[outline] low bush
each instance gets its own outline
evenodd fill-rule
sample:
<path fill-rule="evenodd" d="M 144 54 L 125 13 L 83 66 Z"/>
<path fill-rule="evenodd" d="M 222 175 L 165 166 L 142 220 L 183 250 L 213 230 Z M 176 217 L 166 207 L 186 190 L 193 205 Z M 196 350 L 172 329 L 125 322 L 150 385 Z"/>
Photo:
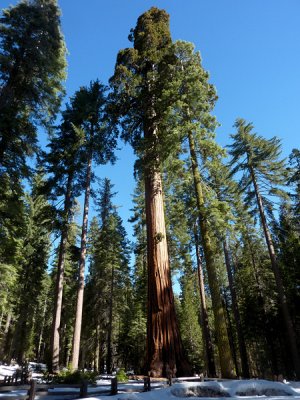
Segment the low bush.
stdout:
<path fill-rule="evenodd" d="M 122 368 L 118 370 L 116 375 L 118 382 L 128 382 L 128 376 L 127 376 L 125 371 L 124 368 Z"/>
<path fill-rule="evenodd" d="M 76 384 L 80 383 L 83 381 L 88 381 L 88 383 L 95 383 L 96 381 L 97 373 L 92 371 L 84 371 L 76 370 L 78 371 L 66 370 L 62 371 L 58 374 L 53 377 L 53 383 L 59 383 Z"/>

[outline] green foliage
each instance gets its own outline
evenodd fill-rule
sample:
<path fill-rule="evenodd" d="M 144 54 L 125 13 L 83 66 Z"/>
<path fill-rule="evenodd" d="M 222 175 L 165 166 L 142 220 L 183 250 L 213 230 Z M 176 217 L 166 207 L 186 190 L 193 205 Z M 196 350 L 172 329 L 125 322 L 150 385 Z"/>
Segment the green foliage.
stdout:
<path fill-rule="evenodd" d="M 118 346 L 118 337 L 122 335 L 124 320 L 129 301 L 131 283 L 129 275 L 129 245 L 122 222 L 112 201 L 113 196 L 112 185 L 109 180 L 104 179 L 98 198 L 98 217 L 92 220 L 89 238 L 88 250 L 90 259 L 89 273 L 87 277 L 84 306 L 87 314 L 83 321 L 83 346 L 87 346 L 89 350 L 87 357 L 94 361 L 94 353 L 98 354 L 101 347 L 101 356 L 97 361 L 96 368 L 102 371 L 106 362 L 107 372 L 111 373 L 113 365 L 118 365 L 119 358 L 116 350 Z M 91 320 L 90 315 L 95 316 Z"/>
<path fill-rule="evenodd" d="M 289 157 L 290 167 L 291 165 L 290 172 L 290 178 L 288 183 L 292 184 L 294 188 L 294 193 L 291 194 L 291 196 L 294 201 L 294 206 L 295 216 L 298 220 L 298 222 L 299 222 L 300 210 L 300 150 L 298 149 L 293 149 L 292 152 Z M 299 224 L 298 225 L 298 231 L 300 230 L 299 228 Z"/>
<path fill-rule="evenodd" d="M 121 368 L 117 371 L 116 375 L 118 382 L 124 382 L 122 383 L 128 382 L 128 376 L 127 376 L 125 371 L 124 368 Z"/>
<path fill-rule="evenodd" d="M 54 376 L 52 382 L 55 383 L 74 384 L 78 384 L 82 382 L 83 381 L 88 381 L 88 383 L 92 384 L 96 383 L 97 373 L 92 371 L 84 371 L 76 370 L 78 371 L 67 370 L 67 369 Z"/>
<path fill-rule="evenodd" d="M 130 142 L 139 158 L 136 164 L 137 168 L 143 171 L 144 168 L 153 167 L 158 168 L 160 161 L 167 159 L 178 143 L 170 138 L 175 133 L 170 130 L 166 130 L 165 113 L 167 108 L 173 105 L 176 88 L 168 87 L 170 75 L 170 66 L 174 60 L 169 29 L 169 15 L 164 11 L 153 7 L 139 17 L 136 27 L 132 32 L 131 39 L 134 44 L 134 48 L 129 48 L 119 51 L 114 74 L 109 81 L 113 92 L 110 97 L 109 110 L 115 121 L 119 121 L 122 131 L 122 136 L 126 141 Z"/>
<path fill-rule="evenodd" d="M 200 315 L 200 301 L 197 283 L 197 275 L 192 271 L 190 263 L 189 256 L 186 256 L 186 261 L 185 259 L 186 267 L 184 273 L 181 279 L 180 311 L 179 315 L 180 329 L 185 350 L 189 356 L 189 360 L 194 372 L 197 373 L 204 371 L 204 361 L 203 356 L 204 352 L 201 328 L 199 323 Z"/>
<path fill-rule="evenodd" d="M 1 84 L 0 95 L 0 159 L 1 167 L 15 176 L 23 176 L 29 172 L 26 163 L 26 156 L 32 156 L 37 149 L 36 134 L 36 122 L 48 123 L 55 115 L 59 107 L 63 91 L 62 82 L 65 78 L 66 61 L 65 57 L 66 51 L 64 42 L 60 29 L 59 10 L 56 1 L 34 0 L 30 1 L 22 1 L 15 5 L 3 10 L 0 20 L 0 80 Z"/>
<path fill-rule="evenodd" d="M 25 211 L 26 233 L 24 237 L 22 249 L 22 258 L 19 263 L 18 286 L 18 304 L 16 310 L 16 322 L 15 349 L 19 362 L 22 362 L 28 355 L 32 355 L 33 327 L 36 309 L 41 291 L 42 282 L 46 273 L 50 247 L 51 220 L 53 216 L 51 207 L 44 195 L 39 194 L 39 190 L 43 183 L 43 179 L 41 175 L 36 175 L 33 180 L 33 187 L 30 195 L 26 195 L 25 200 Z"/>
<path fill-rule="evenodd" d="M 270 209 L 272 196 L 284 198 L 286 199 L 286 195 L 281 186 L 285 185 L 288 177 L 288 172 L 285 165 L 285 160 L 280 160 L 281 148 L 280 140 L 275 137 L 267 140 L 253 132 L 253 125 L 242 119 L 237 119 L 234 126 L 237 128 L 237 133 L 232 135 L 233 143 L 229 145 L 229 153 L 232 158 L 229 164 L 232 166 L 231 175 L 241 172 L 242 176 L 239 181 L 240 190 L 244 192 L 246 203 L 251 207 L 257 210 L 256 193 L 253 189 L 254 179 L 259 186 L 259 192 L 265 205 L 265 209 Z"/>

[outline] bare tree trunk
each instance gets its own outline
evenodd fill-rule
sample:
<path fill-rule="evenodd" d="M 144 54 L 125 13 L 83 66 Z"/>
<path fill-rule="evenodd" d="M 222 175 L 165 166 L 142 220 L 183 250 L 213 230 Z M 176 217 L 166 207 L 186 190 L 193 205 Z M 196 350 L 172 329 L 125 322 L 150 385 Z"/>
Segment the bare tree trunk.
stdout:
<path fill-rule="evenodd" d="M 56 284 L 53 318 L 52 332 L 51 345 L 51 353 L 52 359 L 51 370 L 56 373 L 59 372 L 59 364 L 60 342 L 60 328 L 62 305 L 63 294 L 64 274 L 64 269 L 65 257 L 68 239 L 68 220 L 71 207 L 71 199 L 72 185 L 73 175 L 69 173 L 67 184 L 67 188 L 65 197 L 64 208 L 64 225 L 62 230 L 60 246 L 59 251 L 59 256 L 57 269 Z"/>
<path fill-rule="evenodd" d="M 237 298 L 234 281 L 232 273 L 229 252 L 227 243 L 226 238 L 223 242 L 223 249 L 225 258 L 225 262 L 226 266 L 232 303 L 233 312 L 236 325 L 238 341 L 240 357 L 241 358 L 242 374 L 243 378 L 249 378 L 250 374 L 249 373 L 249 367 L 246 347 L 240 315 L 238 305 Z"/>
<path fill-rule="evenodd" d="M 200 253 L 199 244 L 199 240 L 198 235 L 195 227 L 195 241 L 197 261 L 197 271 L 199 288 L 201 309 L 201 316 L 203 340 L 205 347 L 206 362 L 208 375 L 210 377 L 216 377 L 216 370 L 214 358 L 214 354 L 211 335 L 209 325 L 206 303 L 203 272 L 202 263 L 202 258 Z"/>
<path fill-rule="evenodd" d="M 176 316 L 169 261 L 166 235 L 161 174 L 156 167 L 145 167 L 145 200 L 146 206 L 147 240 L 148 280 L 148 309 L 147 332 L 147 354 L 146 367 L 150 375 L 154 377 L 167 376 L 169 375 L 174 376 L 190 375 L 191 371 L 190 367 L 185 357 Z M 152 126 L 146 133 L 151 139 L 156 133 Z"/>
<path fill-rule="evenodd" d="M 12 321 L 12 314 L 10 310 L 6 316 L 6 321 L 4 325 L 3 336 L 2 338 L 1 336 L 1 343 L 0 354 L 1 358 L 5 356 L 5 351 L 7 339 L 7 337 L 6 337 L 9 331 L 10 326 Z"/>
<path fill-rule="evenodd" d="M 96 326 L 96 339 L 94 351 L 94 370 L 99 372 L 100 374 L 100 327 L 98 323 Z"/>
<path fill-rule="evenodd" d="M 233 360 L 234 365 L 237 376 L 239 376 L 239 367 L 237 359 L 237 355 L 236 350 L 234 337 L 233 332 L 233 326 L 232 324 L 230 312 L 228 298 L 225 287 L 224 289 L 223 287 L 223 294 L 222 296 L 223 306 L 226 312 L 227 320 L 227 328 L 229 341 Z"/>
<path fill-rule="evenodd" d="M 92 158 L 92 152 L 90 152 L 87 166 L 85 195 L 84 206 L 82 229 L 81 240 L 81 247 L 79 267 L 79 278 L 77 296 L 77 300 L 75 321 L 73 338 L 72 353 L 72 358 L 71 362 L 72 366 L 72 369 L 77 370 L 78 368 L 79 357 L 80 347 L 80 341 L 82 321 L 82 312 L 83 306 L 84 286 L 85 263 L 86 255 L 86 247 L 87 235 L 88 223 L 89 203 L 91 187 Z"/>
<path fill-rule="evenodd" d="M 10 311 L 7 315 L 7 317 L 4 330 L 4 334 L 7 334 L 9 330 L 10 324 L 11 326 L 12 319 L 12 315 Z"/>
<path fill-rule="evenodd" d="M 190 154 L 191 159 L 194 182 L 195 191 L 199 216 L 200 227 L 202 242 L 206 264 L 208 279 L 212 300 L 212 304 L 214 315 L 216 336 L 222 377 L 227 378 L 234 378 L 234 367 L 230 349 L 226 324 L 218 280 L 217 272 L 214 263 L 214 256 L 212 244 L 206 221 L 204 206 L 204 199 L 197 159 L 194 140 L 192 132 L 189 132 L 188 136 L 189 140 Z"/>
<path fill-rule="evenodd" d="M 261 220 L 269 253 L 272 268 L 274 275 L 283 317 L 286 329 L 286 333 L 289 345 L 290 353 L 294 365 L 294 369 L 296 374 L 296 378 L 300 380 L 300 360 L 297 345 L 295 332 L 290 314 L 284 289 L 276 255 L 270 231 L 268 227 L 263 205 L 262 199 L 260 193 L 259 188 L 253 168 L 250 168 L 251 177 L 254 187 Z"/>
<path fill-rule="evenodd" d="M 47 301 L 47 297 L 45 297 L 44 305 L 43 310 L 42 318 L 42 322 L 38 339 L 38 346 L 36 354 L 37 358 L 37 361 L 40 362 L 41 360 L 41 350 L 43 337 L 44 331 L 45 321 L 46 315 Z"/>

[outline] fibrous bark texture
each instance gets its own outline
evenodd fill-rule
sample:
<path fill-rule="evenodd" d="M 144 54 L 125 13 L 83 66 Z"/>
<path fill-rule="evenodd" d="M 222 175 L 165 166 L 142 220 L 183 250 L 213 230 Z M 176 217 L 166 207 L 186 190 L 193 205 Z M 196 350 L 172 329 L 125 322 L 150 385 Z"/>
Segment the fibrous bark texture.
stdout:
<path fill-rule="evenodd" d="M 148 170 L 145 179 L 146 216 L 147 224 L 147 248 L 148 270 L 148 314 L 147 337 L 147 365 L 148 372 L 152 377 L 169 376 L 176 376 L 190 375 L 191 371 L 189 365 L 184 356 L 175 310 L 174 298 L 171 279 L 168 253 L 166 235 L 163 202 L 163 198 L 161 176 L 159 172 L 154 170 Z"/>

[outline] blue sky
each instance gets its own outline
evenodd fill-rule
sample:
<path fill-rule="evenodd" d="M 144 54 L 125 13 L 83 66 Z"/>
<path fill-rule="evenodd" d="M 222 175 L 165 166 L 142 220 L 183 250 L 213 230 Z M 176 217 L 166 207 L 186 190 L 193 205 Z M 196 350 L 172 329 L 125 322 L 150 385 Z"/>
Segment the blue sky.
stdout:
<path fill-rule="evenodd" d="M 68 96 L 80 87 L 97 78 L 106 83 L 112 74 L 118 50 L 131 45 L 127 38 L 131 28 L 135 27 L 137 17 L 152 6 L 165 9 L 170 15 L 170 26 L 173 39 L 179 39 L 193 42 L 202 55 L 203 65 L 210 73 L 210 80 L 216 87 L 219 97 L 214 113 L 221 125 L 217 132 L 217 141 L 224 146 L 229 142 L 229 134 L 233 132 L 232 125 L 238 116 L 254 123 L 256 132 L 268 138 L 275 135 L 282 139 L 283 153 L 286 157 L 294 147 L 299 147 L 300 63 L 300 0 L 139 0 L 58 0 L 62 13 L 62 28 L 69 52 L 68 61 L 68 78 L 66 85 Z M 130 148 L 123 145 L 118 154 L 119 160 L 116 165 L 97 168 L 97 172 L 100 177 L 109 177 L 118 193 L 116 199 L 121 217 L 126 221 L 130 215 L 131 195 L 134 189 L 133 170 L 134 157 Z M 0 0 L 0 8 L 7 7 L 10 1 Z"/>

